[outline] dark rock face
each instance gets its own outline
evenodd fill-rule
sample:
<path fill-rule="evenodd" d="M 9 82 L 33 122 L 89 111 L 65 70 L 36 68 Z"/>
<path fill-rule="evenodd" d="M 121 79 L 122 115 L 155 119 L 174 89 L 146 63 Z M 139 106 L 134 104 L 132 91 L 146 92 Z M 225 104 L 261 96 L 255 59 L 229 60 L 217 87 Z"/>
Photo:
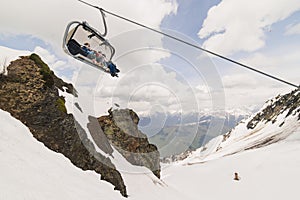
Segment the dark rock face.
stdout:
<path fill-rule="evenodd" d="M 106 136 L 103 132 L 101 128 L 97 119 L 97 118 L 90 116 L 89 117 L 89 122 L 87 126 L 91 135 L 93 139 L 93 140 L 100 149 L 104 152 L 112 156 L 113 150 L 113 149 L 110 144 L 109 141 Z"/>
<path fill-rule="evenodd" d="M 116 149 L 125 157 L 127 161 L 134 165 L 140 166 L 144 166 L 148 168 L 159 178 L 160 176 L 160 162 L 159 153 L 156 146 L 149 143 L 146 135 L 139 131 L 137 125 L 139 121 L 139 118 L 136 113 L 129 109 L 122 109 L 118 110 L 109 110 L 109 115 L 98 118 L 101 127 L 104 133 Z"/>
<path fill-rule="evenodd" d="M 286 118 L 290 115 L 298 115 L 298 120 L 300 120 L 300 94 L 299 90 L 295 90 L 290 93 L 282 96 L 277 96 L 275 100 L 268 105 L 263 111 L 259 113 L 247 124 L 247 128 L 250 129 L 254 129 L 259 122 L 266 122 L 264 123 L 270 122 L 275 123 L 279 115 L 287 111 L 287 113 Z M 284 122 L 280 125 L 281 126 L 282 126 Z"/>
<path fill-rule="evenodd" d="M 76 166 L 84 170 L 93 170 L 101 175 L 101 179 L 112 183 L 115 187 L 115 189 L 120 191 L 123 196 L 127 196 L 126 188 L 120 173 L 116 169 L 110 160 L 96 151 L 92 143 L 88 140 L 87 135 L 83 128 L 79 125 L 71 114 L 67 114 L 64 104 L 64 98 L 60 96 L 57 87 L 70 93 L 76 94 L 72 85 L 65 83 L 60 79 L 55 76 L 45 63 L 43 63 L 37 55 L 34 54 L 29 57 L 23 57 L 11 63 L 9 67 L 7 76 L 0 74 L 0 108 L 11 113 L 11 115 L 24 123 L 30 130 L 34 137 L 50 149 L 66 156 Z M 106 152 L 111 153 L 112 149 L 106 145 Z"/>

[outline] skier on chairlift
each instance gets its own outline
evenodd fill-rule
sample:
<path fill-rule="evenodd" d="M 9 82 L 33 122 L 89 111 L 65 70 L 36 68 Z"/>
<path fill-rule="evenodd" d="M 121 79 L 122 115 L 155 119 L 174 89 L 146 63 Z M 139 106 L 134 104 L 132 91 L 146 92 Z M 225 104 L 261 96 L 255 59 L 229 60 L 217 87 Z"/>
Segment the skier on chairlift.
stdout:
<path fill-rule="evenodd" d="M 96 29 L 90 26 L 87 22 L 83 22 L 73 21 L 67 25 L 63 40 L 63 48 L 67 54 L 80 61 L 93 67 L 95 67 L 103 71 L 103 72 L 110 73 L 112 77 L 118 77 L 118 74 L 120 71 L 112 61 L 115 51 L 114 47 L 105 39 L 107 33 L 107 29 L 105 17 L 104 13 L 102 9 L 96 8 L 99 9 L 102 17 L 103 27 L 104 25 L 104 31 L 100 32 Z M 85 35 L 89 41 L 90 39 L 93 43 L 93 50 L 89 42 L 84 43 L 82 39 Z M 105 48 L 105 55 L 107 52 L 107 59 L 103 53 L 103 52 L 99 51 L 99 47 Z"/>
<path fill-rule="evenodd" d="M 87 42 L 83 44 L 85 45 L 82 46 L 82 50 L 86 53 L 88 58 L 92 60 L 96 58 L 96 56 L 94 50 L 93 51 L 90 47 L 90 44 Z"/>

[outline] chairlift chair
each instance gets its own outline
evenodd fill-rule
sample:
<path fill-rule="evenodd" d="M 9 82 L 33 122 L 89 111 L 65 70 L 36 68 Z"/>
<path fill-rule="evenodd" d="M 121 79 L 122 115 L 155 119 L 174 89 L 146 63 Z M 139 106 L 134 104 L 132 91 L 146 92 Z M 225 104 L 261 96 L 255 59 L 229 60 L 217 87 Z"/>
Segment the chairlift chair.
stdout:
<path fill-rule="evenodd" d="M 92 27 L 86 22 L 73 21 L 68 24 L 66 28 L 63 40 L 63 48 L 66 53 L 72 57 L 84 63 L 108 73 L 109 73 L 109 69 L 106 67 L 104 62 L 99 62 L 95 59 L 90 58 L 87 54 L 82 48 L 85 43 L 89 43 L 92 50 L 96 52 L 100 52 L 105 55 L 105 59 L 107 62 L 112 60 L 115 53 L 115 49 L 105 38 L 107 31 L 106 24 L 104 19 L 104 15 L 102 15 L 105 29 L 103 34 L 102 34 Z"/>

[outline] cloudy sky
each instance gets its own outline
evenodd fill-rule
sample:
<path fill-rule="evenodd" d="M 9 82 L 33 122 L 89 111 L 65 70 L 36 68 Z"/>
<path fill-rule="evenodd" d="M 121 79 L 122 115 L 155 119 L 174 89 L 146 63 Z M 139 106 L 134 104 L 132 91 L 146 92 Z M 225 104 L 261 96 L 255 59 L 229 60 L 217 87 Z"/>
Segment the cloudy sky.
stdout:
<path fill-rule="evenodd" d="M 102 29 L 98 11 L 75 0 L 29 0 L 23 1 L 11 0 L 1 2 L 0 23 L 0 53 L 2 60 L 0 64 L 4 66 L 3 59 L 8 57 L 10 52 L 7 48 L 21 51 L 38 53 L 58 75 L 67 81 L 73 82 L 81 93 L 81 100 L 91 105 L 90 110 L 97 115 L 103 114 L 113 103 L 117 103 L 124 107 L 131 107 L 141 114 L 146 114 L 150 112 L 195 112 L 203 110 L 242 108 L 257 105 L 261 105 L 268 99 L 280 93 L 290 92 L 293 88 L 230 63 L 174 41 L 152 32 L 108 15 L 106 17 L 109 30 L 107 37 L 116 50 L 114 61 L 121 68 L 120 78 L 116 79 L 67 56 L 62 50 L 62 40 L 66 25 L 71 21 L 86 21 L 95 28 Z M 300 39 L 300 0 L 254 0 L 250 1 L 238 0 L 98 0 L 89 0 L 88 2 L 151 27 L 161 30 L 180 38 L 249 65 L 260 70 L 267 72 L 298 85 L 300 70 L 300 53 L 299 49 Z"/>

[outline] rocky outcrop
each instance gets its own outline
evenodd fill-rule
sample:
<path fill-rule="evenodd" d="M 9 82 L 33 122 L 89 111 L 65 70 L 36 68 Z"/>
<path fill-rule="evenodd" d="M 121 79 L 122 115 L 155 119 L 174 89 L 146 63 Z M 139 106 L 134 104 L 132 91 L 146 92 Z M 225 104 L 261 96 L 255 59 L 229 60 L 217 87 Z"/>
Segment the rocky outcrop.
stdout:
<path fill-rule="evenodd" d="M 111 146 L 109 141 L 106 136 L 103 132 L 98 122 L 97 118 L 90 116 L 89 117 L 89 123 L 87 124 L 87 128 L 88 128 L 92 138 L 95 143 L 101 150 L 107 154 L 108 154 L 113 157 L 112 152 L 113 154 L 113 149 Z"/>
<path fill-rule="evenodd" d="M 282 96 L 278 96 L 274 99 L 270 100 L 269 105 L 267 106 L 260 112 L 247 124 L 247 128 L 250 129 L 254 129 L 257 125 L 257 124 L 261 122 L 266 122 L 264 123 L 270 122 L 275 123 L 279 115 L 285 112 L 287 112 L 286 116 L 284 117 L 288 117 L 290 115 L 298 115 L 298 120 L 300 120 L 300 93 L 299 89 L 291 92 Z M 284 122 L 280 125 L 282 126 Z"/>
<path fill-rule="evenodd" d="M 76 166 L 84 170 L 93 170 L 101 175 L 101 179 L 112 183 L 115 187 L 115 189 L 120 191 L 123 196 L 127 196 L 126 188 L 120 173 L 117 170 L 108 157 L 102 155 L 96 151 L 92 143 L 88 140 L 87 135 L 83 128 L 77 123 L 72 114 L 68 114 L 64 102 L 64 98 L 59 95 L 59 89 L 77 95 L 72 85 L 64 82 L 60 79 L 56 77 L 46 64 L 36 55 L 32 54 L 31 56 L 21 58 L 11 63 L 8 69 L 8 75 L 0 75 L 0 109 L 10 112 L 12 116 L 23 122 L 30 130 L 34 137 L 50 149 L 66 156 Z M 111 154 L 112 149 L 107 145 L 103 147 Z M 93 122 L 92 118 L 90 128 L 93 129 Z"/>
<path fill-rule="evenodd" d="M 160 162 L 159 153 L 156 146 L 149 143 L 146 135 L 139 131 L 137 125 L 139 121 L 139 117 L 137 115 L 133 110 L 127 109 L 121 109 L 113 110 L 109 109 L 109 115 L 98 118 L 99 123 L 104 133 L 116 149 L 125 157 L 127 161 L 134 165 L 140 166 L 144 166 L 148 168 L 159 178 L 160 176 Z"/>

